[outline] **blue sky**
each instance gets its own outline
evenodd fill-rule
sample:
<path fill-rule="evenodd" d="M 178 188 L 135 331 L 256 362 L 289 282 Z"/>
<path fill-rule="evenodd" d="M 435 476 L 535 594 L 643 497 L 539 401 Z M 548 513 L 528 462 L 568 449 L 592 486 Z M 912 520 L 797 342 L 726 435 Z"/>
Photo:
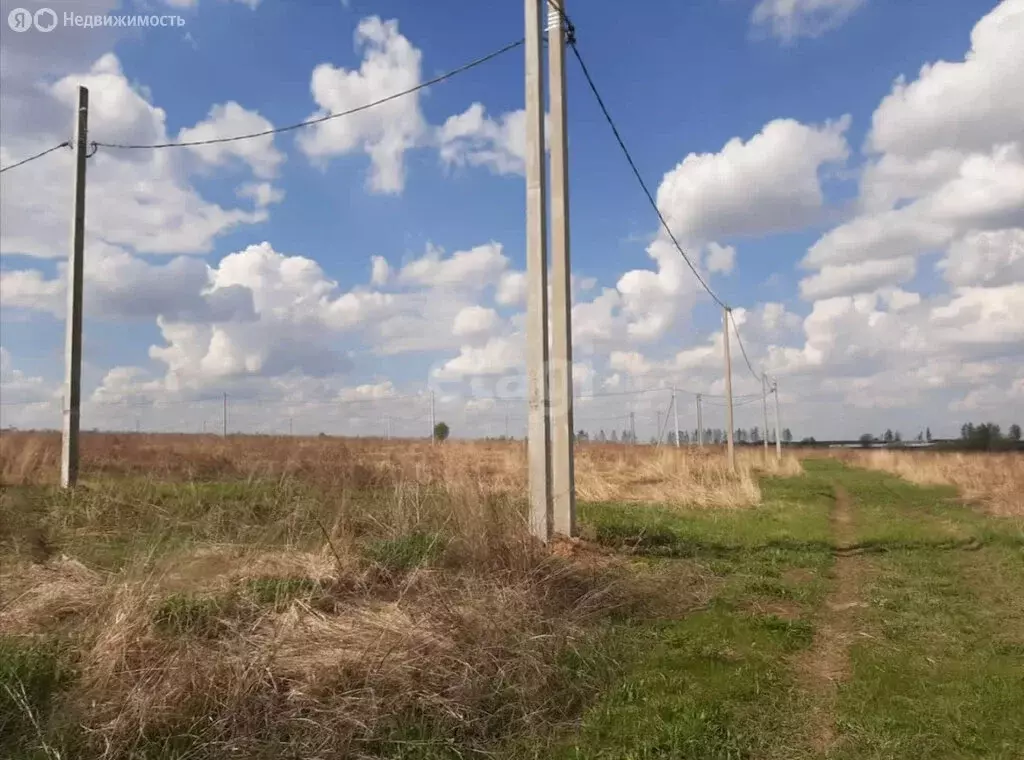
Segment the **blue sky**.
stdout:
<path fill-rule="evenodd" d="M 966 190 L 954 182 L 963 167 L 994 155 L 1009 135 L 1024 133 L 1008 87 L 1004 98 L 991 96 L 1020 65 L 1020 55 L 1000 58 L 1000 38 L 1020 30 L 1021 1 L 881 2 L 880 0 L 652 0 L 640 11 L 622 5 L 573 3 L 580 49 L 651 190 L 665 189 L 664 212 L 730 305 L 748 310 L 741 329 L 758 366 L 784 377 L 841 422 L 824 422 L 819 412 L 796 418 L 819 435 L 854 433 L 896 416 L 908 428 L 932 419 L 1024 409 L 1020 334 L 1007 327 L 963 346 L 942 325 L 948 311 L 987 324 L 1008 320 L 1019 294 L 1021 203 L 1011 194 L 991 201 L 1000 211 L 963 222 L 927 217 L 940 233 L 921 235 L 907 256 L 899 232 L 859 259 L 836 242 L 853 225 L 895 224 L 885 213 L 909 205 L 932 214 L 936 198 Z M 390 383 L 387 393 L 416 393 L 443 376 L 455 377 L 467 393 L 474 379 L 520 372 L 522 301 L 498 302 L 498 281 L 479 280 L 474 292 L 397 274 L 401 266 L 442 248 L 440 259 L 496 242 L 506 271 L 523 270 L 523 176 L 499 171 L 463 147 L 460 162 L 443 160 L 444 124 L 479 102 L 494 122 L 523 107 L 522 50 L 429 89 L 419 98 L 415 145 L 403 151 L 400 189 L 373 190 L 365 147 L 368 132 L 347 146 L 342 136 L 324 134 L 320 156 L 295 132 L 277 137 L 270 149 L 281 153 L 271 172 L 248 158 L 204 159 L 180 149 L 153 170 L 204 203 L 240 208 L 240 184 L 266 181 L 283 199 L 256 207 L 260 219 L 218 229 L 194 244 L 207 250 L 147 250 L 133 231 L 117 237 L 91 212 L 89 229 L 142 267 L 162 267 L 178 252 L 215 269 L 228 255 L 266 241 L 277 254 L 316 262 L 324 280 L 338 283 L 330 299 L 350 291 L 411 295 L 494 311 L 497 320 L 435 350 L 382 350 L 393 306 L 367 307 L 354 325 L 331 322 L 290 370 L 285 349 L 310 333 L 297 316 L 257 350 L 247 331 L 245 349 L 262 355 L 260 367 L 185 370 L 153 356 L 150 347 L 173 343 L 157 320 L 167 321 L 173 271 L 135 269 L 170 289 L 157 301 L 139 290 L 140 305 L 108 288 L 103 313 L 91 312 L 86 323 L 89 392 L 134 398 L 261 390 L 284 404 L 320 355 L 348 355 L 351 367 L 329 381 L 327 394 Z M 282 127 L 319 110 L 312 73 L 322 63 L 334 69 L 359 70 L 369 46 L 353 44 L 364 20 L 397 21 L 394 36 L 419 53 L 418 82 L 522 37 L 522 3 L 148 0 L 154 12 L 180 14 L 186 24 L 116 34 L 70 28 L 67 52 L 54 56 L 55 38 L 14 35 L 4 27 L 8 76 L 37 77 L 35 93 L 6 95 L 5 114 L 39 112 L 44 129 L 5 125 L 3 165 L 21 157 L 42 133 L 66 133 L 57 108 L 46 109 L 32 99 L 54 84 L 85 76 L 104 54 L 113 54 L 119 73 L 94 86 L 121 88 L 139 100 L 105 116 L 101 111 L 90 137 L 163 128 L 169 138 L 210 119 L 211 107 L 236 102 L 246 112 Z M 573 275 L 596 282 L 575 294 L 577 305 L 594 301 L 605 287 L 617 292 L 614 316 L 598 325 L 612 337 L 580 345 L 588 389 L 678 384 L 721 393 L 715 357 L 679 357 L 680 351 L 720 345 L 720 314 L 652 253 L 664 240 L 573 60 L 568 63 Z M 51 393 L 61 374 L 60 274 L 55 258 L 40 258 L 49 241 L 4 230 L 2 267 L 7 278 L 0 304 L 8 390 L 12 394 L 34 377 L 33 392 Z M 914 365 L 930 369 L 916 380 L 901 363 L 909 344 L 874 346 L 877 325 L 921 320 L 921 330 L 940 330 L 944 343 Z M 949 119 L 956 121 L 960 96 L 970 106 L 973 76 L 983 83 L 978 118 L 999 126 L 934 137 L 941 119 L 929 98 L 949 98 Z M 4 223 L 30 218 L 44 200 L 15 206 L 24 186 L 47 183 L 58 168 L 25 168 L 4 176 Z M 978 250 L 978 236 L 996 235 L 1002 258 L 977 254 L 984 262 L 955 281 L 935 270 L 936 262 Z M 988 15 L 1002 20 L 966 66 L 972 31 Z M 141 6 L 112 0 L 50 4 L 127 14 Z M 423 339 L 446 332 L 451 338 L 452 314 L 442 324 L 429 308 L 419 318 Z M 706 244 L 735 248 L 732 265 L 710 272 Z M 115 367 L 137 368 L 137 386 L 109 385 L 104 377 Z M 384 256 L 392 269 L 387 285 L 370 283 L 371 256 Z M 956 155 L 928 184 L 915 183 L 929 162 Z M 181 319 L 192 342 L 215 322 Z M 921 80 L 922 99 L 901 95 L 895 82 Z M 756 141 L 773 121 L 788 120 L 776 142 Z M 97 156 L 114 177 L 132 157 Z M 867 188 L 899 199 L 870 208 Z M 961 68 L 922 74 L 922 66 L 944 60 Z M 801 268 L 800 261 L 820 242 L 822 261 Z M 828 286 L 806 286 L 806 279 L 827 269 Z M 353 105 L 361 93 L 320 91 Z M 102 193 L 115 208 L 124 180 Z M 783 175 L 806 152 L 808 166 Z M 850 320 L 832 315 L 843 298 Z M 711 198 L 697 219 L 693 200 Z M 840 354 L 862 357 L 856 371 Z M 274 385 L 283 375 L 292 383 L 285 391 Z M 232 133 L 227 121 L 209 128 Z"/>

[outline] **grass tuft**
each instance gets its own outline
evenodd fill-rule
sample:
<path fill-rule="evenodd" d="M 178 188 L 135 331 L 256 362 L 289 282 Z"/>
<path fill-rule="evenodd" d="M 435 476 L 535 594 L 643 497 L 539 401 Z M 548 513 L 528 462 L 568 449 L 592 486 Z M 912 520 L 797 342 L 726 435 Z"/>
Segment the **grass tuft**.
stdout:
<path fill-rule="evenodd" d="M 370 542 L 365 548 L 366 555 L 375 562 L 388 570 L 403 572 L 435 562 L 444 552 L 448 543 L 441 534 L 415 532 L 392 538 L 380 539 Z"/>

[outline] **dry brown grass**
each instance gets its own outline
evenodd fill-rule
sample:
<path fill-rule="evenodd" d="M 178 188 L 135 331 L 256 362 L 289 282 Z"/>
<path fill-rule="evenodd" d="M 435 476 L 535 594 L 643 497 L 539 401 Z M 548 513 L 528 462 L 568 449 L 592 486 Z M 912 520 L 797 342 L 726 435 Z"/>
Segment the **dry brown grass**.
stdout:
<path fill-rule="evenodd" d="M 401 482 L 405 487 L 440 487 L 463 492 L 469 483 L 480 494 L 524 494 L 527 480 L 525 443 L 451 441 L 433 447 L 430 442 L 240 436 L 85 434 L 82 440 L 82 470 L 86 476 L 139 475 L 167 480 L 294 477 L 327 486 L 363 487 Z M 577 446 L 576 471 L 578 495 L 585 500 L 645 502 L 708 507 L 743 507 L 759 503 L 758 474 L 792 476 L 802 472 L 797 458 L 788 453 L 777 463 L 772 452 L 766 459 L 759 447 L 737 449 L 738 473 L 729 472 L 722 447 L 684 448 L 597 444 Z M 59 436 L 55 433 L 8 432 L 0 437 L 0 482 L 8 484 L 54 483 L 59 471 Z"/>
<path fill-rule="evenodd" d="M 223 757 L 391 757 L 398 741 L 425 748 L 402 756 L 430 758 L 430 746 L 450 741 L 459 751 L 483 752 L 505 738 L 534 733 L 573 717 L 592 692 L 598 671 L 590 645 L 612 615 L 676 614 L 704 600 L 708 584 L 686 569 L 667 575 L 634 569 L 621 559 L 580 542 L 543 547 L 530 540 L 525 523 L 525 451 L 522 443 L 402 442 L 179 436 L 88 435 L 83 438 L 83 486 L 70 495 L 42 485 L 56 480 L 59 440 L 52 434 L 6 433 L 0 438 L 0 471 L 6 486 L 0 497 L 0 638 L 31 649 L 40 640 L 58 639 L 78 675 L 47 714 L 32 715 L 53 748 L 63 741 L 65 757 L 152 757 Z M 581 448 L 578 461 L 581 497 L 723 506 L 748 506 L 759 498 L 754 477 L 760 457 L 744 451 L 739 476 L 729 474 L 711 453 L 593 445 Z M 587 668 L 566 669 L 574 651 L 590 652 Z"/>
<path fill-rule="evenodd" d="M 567 683 L 556 662 L 567 651 L 586 642 L 591 624 L 630 600 L 608 576 L 582 572 L 570 563 L 539 560 L 528 569 L 491 575 L 421 567 L 397 579 L 366 565 L 355 572 L 337 569 L 326 552 L 301 558 L 281 576 L 249 571 L 254 555 L 220 558 L 230 577 L 206 577 L 186 594 L 169 592 L 158 569 L 97 577 L 65 559 L 9 575 L 13 596 L 5 588 L 0 633 L 36 636 L 57 626 L 73 632 L 79 678 L 63 699 L 63 711 L 87 732 L 78 739 L 77 756 L 121 758 L 144 749 L 152 753 L 165 737 L 192 737 L 196 757 L 280 756 L 337 758 L 389 756 L 387 743 L 400 740 L 435 742 L 450 738 L 463 747 L 483 747 L 490 738 L 520 734 L 571 716 L 573 706 L 586 692 L 586 685 Z M 318 569 L 319 583 L 271 602 L 254 596 L 254 583 L 294 582 L 308 566 Z"/>
<path fill-rule="evenodd" d="M 830 454 L 858 466 L 890 472 L 916 484 L 955 486 L 966 498 L 979 504 L 992 514 L 1008 516 L 1024 516 L 1024 455 L 1017 453 L 976 453 L 916 451 L 912 450 L 831 450 Z"/>

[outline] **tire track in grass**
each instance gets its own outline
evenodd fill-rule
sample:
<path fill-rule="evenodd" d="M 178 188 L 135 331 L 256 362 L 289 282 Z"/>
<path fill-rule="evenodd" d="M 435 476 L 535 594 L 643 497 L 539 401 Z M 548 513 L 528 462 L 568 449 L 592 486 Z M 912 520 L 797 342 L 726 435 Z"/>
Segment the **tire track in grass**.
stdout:
<path fill-rule="evenodd" d="M 815 620 L 815 639 L 810 649 L 799 656 L 796 662 L 796 671 L 803 686 L 813 697 L 813 705 L 805 727 L 808 743 L 815 752 L 825 755 L 837 744 L 836 721 L 836 707 L 838 686 L 850 677 L 849 649 L 854 635 L 854 611 L 865 604 L 860 599 L 861 581 L 867 559 L 863 556 L 848 553 L 848 549 L 855 545 L 852 502 L 849 494 L 843 486 L 836 485 L 834 489 L 835 498 L 830 519 L 836 549 L 831 588 Z"/>

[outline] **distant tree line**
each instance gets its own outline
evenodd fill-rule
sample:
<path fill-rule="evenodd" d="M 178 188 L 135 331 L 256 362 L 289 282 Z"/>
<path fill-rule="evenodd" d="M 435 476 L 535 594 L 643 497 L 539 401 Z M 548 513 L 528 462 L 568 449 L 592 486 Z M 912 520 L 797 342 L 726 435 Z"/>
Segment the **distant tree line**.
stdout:
<path fill-rule="evenodd" d="M 998 424 L 988 422 L 979 424 L 969 423 L 962 424 L 959 439 L 934 441 L 930 427 L 918 433 L 914 440 L 918 443 L 934 443 L 936 448 L 951 450 L 980 450 L 987 451 L 1021 449 L 1022 433 L 1020 425 L 1016 424 L 1010 425 L 1005 436 Z M 865 447 L 880 445 L 899 447 L 906 444 L 900 431 L 888 429 L 878 436 L 867 432 L 859 437 L 859 441 Z"/>
<path fill-rule="evenodd" d="M 959 449 L 996 451 L 994 450 L 1009 450 L 1021 448 L 1022 432 L 1020 425 L 1015 423 L 1010 425 L 1005 436 L 998 424 L 988 422 L 980 424 L 967 423 L 961 426 L 961 436 L 959 440 L 951 444 Z"/>

